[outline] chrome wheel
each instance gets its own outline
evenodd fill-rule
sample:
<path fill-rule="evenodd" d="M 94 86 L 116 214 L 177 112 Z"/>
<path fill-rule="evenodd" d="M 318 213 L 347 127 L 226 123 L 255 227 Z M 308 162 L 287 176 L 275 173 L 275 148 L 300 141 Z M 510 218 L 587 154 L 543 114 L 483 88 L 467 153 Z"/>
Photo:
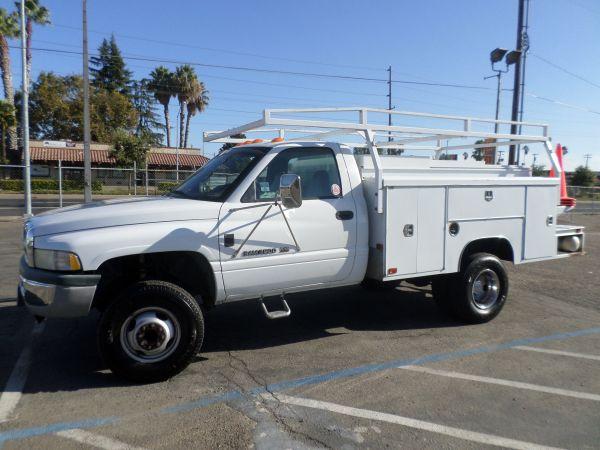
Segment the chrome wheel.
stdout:
<path fill-rule="evenodd" d="M 120 337 L 121 344 L 127 355 L 138 362 L 151 363 L 162 361 L 173 353 L 180 341 L 181 333 L 179 322 L 173 314 L 165 309 L 157 307 L 148 307 L 136 311 L 126 319 L 121 328 Z"/>
<path fill-rule="evenodd" d="M 473 301 L 476 307 L 483 310 L 490 309 L 498 301 L 500 294 L 500 281 L 496 272 L 490 269 L 484 269 L 476 276 L 471 289 L 471 293 Z"/>

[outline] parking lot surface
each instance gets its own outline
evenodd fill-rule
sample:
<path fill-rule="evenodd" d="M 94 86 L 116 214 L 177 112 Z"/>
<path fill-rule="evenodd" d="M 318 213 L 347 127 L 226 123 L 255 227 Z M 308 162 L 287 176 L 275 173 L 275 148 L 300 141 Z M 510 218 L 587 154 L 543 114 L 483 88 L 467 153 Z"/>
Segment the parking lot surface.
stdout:
<path fill-rule="evenodd" d="M 510 300 L 501 315 L 489 324 L 466 326 L 443 316 L 435 307 L 428 288 L 405 284 L 398 289 L 375 291 L 352 288 L 289 296 L 292 316 L 272 322 L 264 317 L 256 301 L 223 305 L 208 313 L 205 345 L 193 364 L 180 375 L 164 383 L 137 386 L 115 378 L 102 364 L 94 343 L 98 315 L 74 320 L 50 320 L 38 325 L 14 300 L 20 247 L 21 223 L 0 221 L 0 430 L 0 448 L 322 448 L 437 448 L 537 448 L 599 448 L 600 436 L 600 216 L 573 215 L 570 221 L 587 227 L 587 255 L 510 268 Z"/>

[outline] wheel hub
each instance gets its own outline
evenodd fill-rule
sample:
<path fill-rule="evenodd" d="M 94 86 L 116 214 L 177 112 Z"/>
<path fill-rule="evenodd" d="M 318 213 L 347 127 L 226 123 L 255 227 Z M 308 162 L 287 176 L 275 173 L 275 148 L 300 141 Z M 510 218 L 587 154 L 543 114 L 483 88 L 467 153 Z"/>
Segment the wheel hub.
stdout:
<path fill-rule="evenodd" d="M 472 286 L 472 297 L 475 304 L 479 309 L 490 309 L 497 301 L 500 295 L 500 281 L 498 276 L 492 269 L 484 269 L 476 276 Z"/>
<path fill-rule="evenodd" d="M 135 360 L 142 362 L 155 362 L 164 359 L 171 354 L 179 341 L 180 334 L 179 325 L 175 317 L 169 312 L 161 308 L 149 308 L 137 311 L 127 318 L 122 327 L 121 332 L 121 342 L 126 353 Z"/>

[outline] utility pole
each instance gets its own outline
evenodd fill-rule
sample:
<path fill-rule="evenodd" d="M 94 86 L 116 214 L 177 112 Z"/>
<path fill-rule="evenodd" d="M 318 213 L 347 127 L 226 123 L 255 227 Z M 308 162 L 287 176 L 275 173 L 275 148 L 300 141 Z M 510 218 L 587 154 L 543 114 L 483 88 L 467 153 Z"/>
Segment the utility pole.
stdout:
<path fill-rule="evenodd" d="M 88 203 L 92 201 L 91 179 L 91 156 L 90 143 L 91 139 L 90 130 L 89 86 L 89 68 L 88 45 L 87 16 L 87 0 L 82 0 L 82 18 L 83 40 L 83 102 L 84 160 L 84 202 Z"/>
<path fill-rule="evenodd" d="M 521 79 L 522 69 L 521 56 L 515 61 L 515 69 L 513 91 L 513 98 L 511 120 L 517 123 L 519 116 L 519 110 L 521 91 Z M 523 28 L 525 8 L 525 0 L 519 0 L 518 16 L 516 51 L 522 52 L 523 36 Z M 516 161 L 516 146 L 511 144 L 509 152 L 509 165 L 514 165 Z M 518 126 L 512 123 L 511 128 L 511 134 L 518 134 Z"/>
<path fill-rule="evenodd" d="M 585 154 L 584 157 L 586 161 L 585 163 L 585 167 L 588 168 L 589 168 L 589 160 L 591 159 L 592 155 L 590 154 Z"/>
<path fill-rule="evenodd" d="M 21 125 L 22 131 L 22 137 L 24 172 L 25 217 L 29 217 L 32 215 L 31 200 L 30 156 L 29 149 L 29 127 L 28 106 L 29 84 L 26 67 L 27 66 L 26 51 L 26 28 L 25 5 L 25 1 L 21 0 L 20 4 L 21 26 L 21 42 L 22 64 L 22 121 Z"/>
<path fill-rule="evenodd" d="M 530 47 L 529 34 L 528 36 L 529 20 L 529 16 L 530 0 L 526 0 L 525 13 L 525 21 L 521 37 L 522 49 L 522 63 L 521 86 L 520 98 L 519 115 L 519 122 L 523 121 L 524 102 L 525 94 L 525 86 L 526 70 L 527 54 Z M 520 164 L 521 149 L 519 144 L 518 148 L 517 159 L 517 164 Z M 518 134 L 520 135 L 522 131 L 522 125 L 518 125 Z"/>
<path fill-rule="evenodd" d="M 388 101 L 388 109 L 390 112 L 392 109 L 392 70 L 391 65 L 387 68 L 388 74 L 388 95 L 387 93 Z M 392 116 L 391 112 L 388 115 L 388 126 L 392 126 Z M 391 131 L 389 131 L 388 134 L 388 142 L 392 141 Z"/>

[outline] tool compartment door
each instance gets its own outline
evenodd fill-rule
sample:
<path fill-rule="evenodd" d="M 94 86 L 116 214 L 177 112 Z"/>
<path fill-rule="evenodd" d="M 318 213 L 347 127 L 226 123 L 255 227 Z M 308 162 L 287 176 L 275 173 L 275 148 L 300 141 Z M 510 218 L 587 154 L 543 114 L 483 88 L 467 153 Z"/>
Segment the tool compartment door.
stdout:
<path fill-rule="evenodd" d="M 526 202 L 525 233 L 524 256 L 524 260 L 555 256 L 557 253 L 556 230 L 556 186 L 528 186 L 526 189 Z"/>
<path fill-rule="evenodd" d="M 415 274 L 442 270 L 444 262 L 445 187 L 389 188 L 386 193 L 387 201 L 386 212 L 387 216 L 385 249 L 386 255 L 385 276 Z M 389 273 L 390 268 L 396 268 L 396 274 Z"/>

